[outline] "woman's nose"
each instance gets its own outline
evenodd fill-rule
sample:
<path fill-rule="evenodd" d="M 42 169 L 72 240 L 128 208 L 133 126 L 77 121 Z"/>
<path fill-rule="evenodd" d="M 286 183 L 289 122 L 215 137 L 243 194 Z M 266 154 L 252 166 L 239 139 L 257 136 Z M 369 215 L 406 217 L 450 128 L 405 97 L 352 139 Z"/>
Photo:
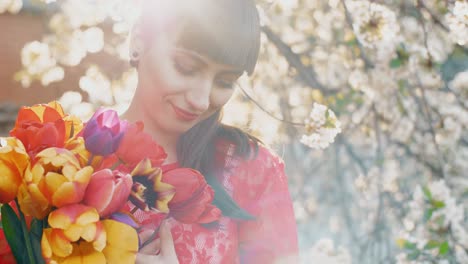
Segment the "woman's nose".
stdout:
<path fill-rule="evenodd" d="M 186 100 L 189 105 L 196 111 L 201 113 L 205 111 L 209 108 L 210 102 L 210 98 L 212 87 L 212 82 L 210 81 L 203 81 L 188 91 L 185 95 Z"/>

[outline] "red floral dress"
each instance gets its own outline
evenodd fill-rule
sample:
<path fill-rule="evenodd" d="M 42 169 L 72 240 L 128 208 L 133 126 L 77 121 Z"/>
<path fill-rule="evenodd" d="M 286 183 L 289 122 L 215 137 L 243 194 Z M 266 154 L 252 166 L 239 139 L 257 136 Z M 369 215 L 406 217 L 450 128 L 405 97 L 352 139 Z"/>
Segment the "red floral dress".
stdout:
<path fill-rule="evenodd" d="M 297 230 L 283 162 L 266 148 L 261 146 L 255 159 L 246 161 L 233 157 L 234 149 L 233 145 L 222 143 L 217 146 L 217 160 L 224 160 L 226 169 L 219 179 L 227 191 L 241 207 L 257 218 L 251 221 L 243 221 L 222 217 L 216 225 L 183 224 L 172 218 L 168 218 L 167 222 L 171 229 L 178 258 L 181 264 L 255 263 L 256 264 L 269 263 L 297 256 L 298 252 Z M 166 171 L 175 168 L 174 164 L 165 167 Z M 145 216 L 137 216 L 141 222 Z"/>

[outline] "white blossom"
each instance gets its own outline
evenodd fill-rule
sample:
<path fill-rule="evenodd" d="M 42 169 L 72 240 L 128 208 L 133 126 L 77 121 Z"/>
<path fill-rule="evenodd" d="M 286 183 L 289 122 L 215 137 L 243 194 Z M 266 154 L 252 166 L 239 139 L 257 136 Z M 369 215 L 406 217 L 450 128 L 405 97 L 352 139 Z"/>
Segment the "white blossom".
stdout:
<path fill-rule="evenodd" d="M 383 5 L 364 0 L 362 1 L 347 1 L 349 4 L 353 19 L 353 29 L 359 42 L 365 47 L 377 50 L 377 57 L 381 60 L 385 60 L 392 56 L 396 45 L 399 41 L 399 35 L 400 27 L 395 13 L 387 7 Z"/>
<path fill-rule="evenodd" d="M 324 149 L 334 142 L 336 135 L 341 132 L 341 124 L 333 112 L 325 106 L 317 103 L 314 103 L 312 110 L 309 116 L 306 120 L 306 129 L 309 133 L 307 135 L 303 135 L 301 139 L 302 143 L 312 148 Z"/>
<path fill-rule="evenodd" d="M 447 13 L 446 18 L 449 24 L 450 32 L 453 39 L 460 45 L 467 45 L 468 43 L 468 1 L 464 0 L 458 0 L 454 2 L 453 6 L 451 6 L 451 10 Z"/>

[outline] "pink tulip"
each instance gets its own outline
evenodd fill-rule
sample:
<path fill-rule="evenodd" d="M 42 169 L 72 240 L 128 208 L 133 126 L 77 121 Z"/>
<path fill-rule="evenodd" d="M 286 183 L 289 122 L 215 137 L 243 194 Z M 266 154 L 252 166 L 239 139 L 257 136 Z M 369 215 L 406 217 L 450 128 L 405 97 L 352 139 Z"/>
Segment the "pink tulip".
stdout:
<path fill-rule="evenodd" d="M 130 194 L 133 183 L 132 178 L 130 174 L 126 174 L 116 170 L 112 171 L 109 169 L 104 169 L 96 172 L 92 175 L 83 200 L 84 204 L 91 206 L 97 209 L 98 212 L 101 217 L 107 216 L 121 209 L 125 204 Z"/>

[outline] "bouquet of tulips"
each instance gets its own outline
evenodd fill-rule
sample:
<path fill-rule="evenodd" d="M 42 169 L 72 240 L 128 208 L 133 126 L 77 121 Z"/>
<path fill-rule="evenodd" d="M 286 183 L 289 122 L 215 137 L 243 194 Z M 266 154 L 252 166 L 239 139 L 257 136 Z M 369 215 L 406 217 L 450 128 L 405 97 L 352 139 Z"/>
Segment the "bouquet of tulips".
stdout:
<path fill-rule="evenodd" d="M 15 126 L 10 132 L 10 137 L 0 138 L 0 192 L 1 214 L 0 245 L 0 263 L 134 263 L 138 250 L 145 241 L 139 241 L 138 232 L 149 227 L 155 230 L 164 218 L 171 217 L 185 223 L 208 223 L 216 221 L 221 215 L 221 211 L 212 204 L 214 193 L 199 172 L 188 168 L 177 168 L 163 173 L 162 166 L 166 158 L 166 153 L 144 130 L 143 122 L 131 123 L 120 119 L 115 111 L 99 109 L 86 124 L 74 116 L 66 115 L 58 102 L 20 108 Z"/>

